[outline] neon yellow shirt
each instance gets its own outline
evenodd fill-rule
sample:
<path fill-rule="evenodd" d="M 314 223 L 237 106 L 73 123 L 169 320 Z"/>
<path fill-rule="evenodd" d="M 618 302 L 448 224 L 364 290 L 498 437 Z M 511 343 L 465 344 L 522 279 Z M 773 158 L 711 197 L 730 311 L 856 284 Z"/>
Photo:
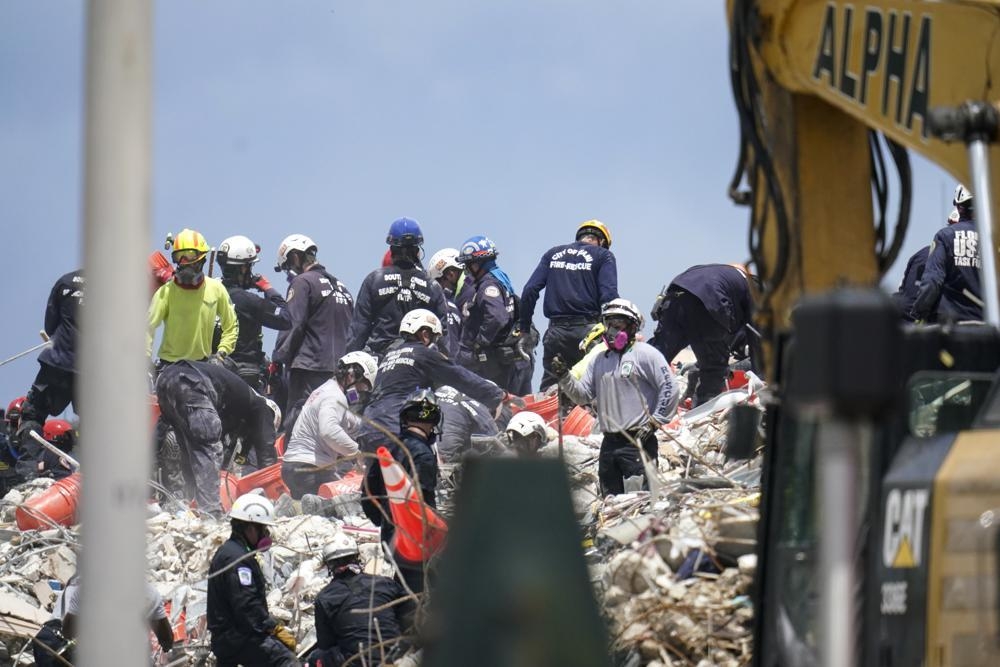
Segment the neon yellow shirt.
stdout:
<path fill-rule="evenodd" d="M 147 354 L 151 354 L 154 333 L 162 322 L 164 326 L 163 336 L 158 353 L 159 358 L 171 362 L 182 360 L 201 360 L 211 355 L 214 329 L 218 317 L 222 332 L 218 350 L 221 354 L 230 355 L 234 349 L 238 334 L 238 322 L 235 310 L 227 291 L 219 280 L 207 277 L 197 289 L 184 289 L 171 280 L 161 287 L 153 294 L 148 313 Z"/>

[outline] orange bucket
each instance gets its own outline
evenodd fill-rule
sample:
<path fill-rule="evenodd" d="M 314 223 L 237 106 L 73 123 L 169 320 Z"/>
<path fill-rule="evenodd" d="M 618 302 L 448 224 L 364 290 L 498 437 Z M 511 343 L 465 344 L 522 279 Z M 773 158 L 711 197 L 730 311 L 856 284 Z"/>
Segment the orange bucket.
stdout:
<path fill-rule="evenodd" d="M 594 422 L 594 418 L 587 409 L 581 406 L 576 406 L 568 415 L 563 424 L 563 432 L 565 434 L 583 437 L 589 435 L 592 431 Z"/>
<path fill-rule="evenodd" d="M 281 461 L 241 478 L 237 482 L 237 496 L 247 493 L 257 488 L 263 489 L 266 496 L 272 500 L 277 500 L 282 493 L 290 493 L 281 476 Z"/>
<path fill-rule="evenodd" d="M 551 396 L 543 396 L 537 399 L 535 395 L 524 396 L 525 407 L 520 409 L 511 409 L 515 414 L 523 410 L 535 412 L 541 416 L 544 421 L 549 422 L 556 418 L 558 414 L 558 396 L 554 394 Z"/>
<path fill-rule="evenodd" d="M 342 495 L 360 492 L 363 479 L 362 473 L 355 471 L 351 471 L 341 479 L 320 485 L 317 492 L 320 497 L 327 498 L 333 498 Z"/>
<path fill-rule="evenodd" d="M 79 499 L 81 478 L 80 473 L 76 472 L 63 479 L 56 482 L 43 493 L 32 498 L 16 509 L 15 516 L 19 530 L 45 529 L 50 527 L 43 517 L 46 517 L 53 522 L 65 526 L 72 526 L 76 521 L 77 504 Z"/>
<path fill-rule="evenodd" d="M 749 384 L 749 379 L 745 371 L 737 370 L 731 372 L 731 376 L 726 383 L 728 391 L 741 388 Z"/>
<path fill-rule="evenodd" d="M 285 434 L 281 433 L 275 440 L 274 447 L 279 458 L 282 458 L 285 452 Z"/>

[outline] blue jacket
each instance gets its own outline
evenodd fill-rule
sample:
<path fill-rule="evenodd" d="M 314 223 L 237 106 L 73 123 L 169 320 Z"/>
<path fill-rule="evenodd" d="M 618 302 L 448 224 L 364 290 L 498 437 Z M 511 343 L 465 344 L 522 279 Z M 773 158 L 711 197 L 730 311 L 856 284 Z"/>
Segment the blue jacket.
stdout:
<path fill-rule="evenodd" d="M 475 283 L 473 297 L 464 305 L 460 358 L 466 364 L 478 351 L 494 348 L 504 341 L 513 328 L 515 313 L 515 295 L 507 291 L 493 274 L 486 272 Z"/>
<path fill-rule="evenodd" d="M 918 296 L 930 248 L 929 246 L 924 246 L 910 257 L 907 263 L 901 283 L 897 291 L 892 295 L 892 299 L 899 310 L 904 320 L 912 320 L 912 309 Z"/>
<path fill-rule="evenodd" d="M 698 298 L 715 321 L 725 328 L 730 334 L 736 334 L 749 322 L 752 313 L 750 292 L 747 277 L 737 268 L 723 264 L 710 264 L 691 267 L 676 277 L 671 284 L 670 289 L 683 289 Z"/>
<path fill-rule="evenodd" d="M 462 319 L 461 312 L 454 300 L 453 295 L 448 289 L 444 290 L 446 300 L 447 310 L 446 322 L 442 322 L 445 326 L 445 331 L 442 337 L 442 341 L 444 350 L 450 359 L 457 360 L 460 349 L 462 327 Z"/>
<path fill-rule="evenodd" d="M 545 289 L 543 313 L 546 318 L 579 317 L 595 321 L 599 318 L 602 305 L 618 297 L 617 270 L 616 259 L 612 252 L 605 248 L 580 242 L 574 242 L 552 248 L 545 253 L 523 289 L 521 299 L 520 323 L 522 331 L 528 330 L 540 292 Z"/>
<path fill-rule="evenodd" d="M 494 410 L 502 400 L 504 391 L 495 384 L 456 364 L 437 350 L 429 348 L 418 342 L 400 340 L 388 349 L 380 365 L 370 400 L 364 411 L 365 420 L 381 425 L 391 433 L 399 431 L 399 413 L 408 395 L 419 387 L 440 387 L 444 385 L 452 386 Z M 380 432 L 366 423 L 362 437 L 376 435 Z"/>
<path fill-rule="evenodd" d="M 327 272 L 323 266 L 316 264 L 292 279 L 286 299 L 292 325 L 287 333 L 279 336 L 273 356 L 273 360 L 290 368 L 320 371 L 334 371 L 338 360 L 346 351 L 347 334 L 354 308 L 353 298 L 343 283 Z"/>
<path fill-rule="evenodd" d="M 962 220 L 938 231 L 933 238 L 922 279 L 920 290 L 914 305 L 912 314 L 916 320 L 926 320 L 936 312 L 938 321 L 957 320 L 983 320 L 982 307 L 966 295 L 966 291 L 981 300 L 980 274 L 981 259 L 978 233 L 972 220 Z"/>
<path fill-rule="evenodd" d="M 75 372 L 75 350 L 78 328 L 77 320 L 79 307 L 83 304 L 85 280 L 81 269 L 62 275 L 52 288 L 46 307 L 44 322 L 44 329 L 53 343 L 41 352 L 38 358 L 39 362 L 70 372 Z"/>
<path fill-rule="evenodd" d="M 256 364 L 262 363 L 265 357 L 263 349 L 262 326 L 277 330 L 288 330 L 292 324 L 285 300 L 278 291 L 272 288 L 267 289 L 262 298 L 239 286 L 225 285 L 233 303 L 237 316 L 239 328 L 237 342 L 230 358 L 239 363 Z"/>
<path fill-rule="evenodd" d="M 366 277 L 358 293 L 355 310 L 348 335 L 347 351 L 357 351 L 368 347 L 376 356 L 381 356 L 389 345 L 399 337 L 399 325 L 404 315 L 412 309 L 423 308 L 436 314 L 446 329 L 447 305 L 442 288 L 418 265 L 408 269 L 392 265 L 374 270 Z"/>

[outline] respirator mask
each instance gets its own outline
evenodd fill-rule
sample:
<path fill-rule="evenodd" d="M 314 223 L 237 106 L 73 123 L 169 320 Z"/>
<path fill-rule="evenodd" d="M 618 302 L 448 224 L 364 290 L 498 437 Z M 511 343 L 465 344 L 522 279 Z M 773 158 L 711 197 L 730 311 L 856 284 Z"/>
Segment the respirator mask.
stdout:
<path fill-rule="evenodd" d="M 624 351 L 630 342 L 631 337 L 628 331 L 628 326 L 630 322 L 625 318 L 621 317 L 614 317 L 605 319 L 605 329 L 603 338 L 609 349 L 619 352 Z"/>

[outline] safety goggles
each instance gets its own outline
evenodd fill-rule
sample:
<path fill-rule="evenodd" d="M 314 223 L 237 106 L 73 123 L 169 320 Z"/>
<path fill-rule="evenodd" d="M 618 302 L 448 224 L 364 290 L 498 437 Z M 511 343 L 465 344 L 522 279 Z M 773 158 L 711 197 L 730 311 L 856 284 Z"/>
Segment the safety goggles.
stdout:
<path fill-rule="evenodd" d="M 205 257 L 205 253 L 195 250 L 180 250 L 172 253 L 172 258 L 175 264 L 180 265 L 185 265 L 195 263 L 201 260 Z"/>

